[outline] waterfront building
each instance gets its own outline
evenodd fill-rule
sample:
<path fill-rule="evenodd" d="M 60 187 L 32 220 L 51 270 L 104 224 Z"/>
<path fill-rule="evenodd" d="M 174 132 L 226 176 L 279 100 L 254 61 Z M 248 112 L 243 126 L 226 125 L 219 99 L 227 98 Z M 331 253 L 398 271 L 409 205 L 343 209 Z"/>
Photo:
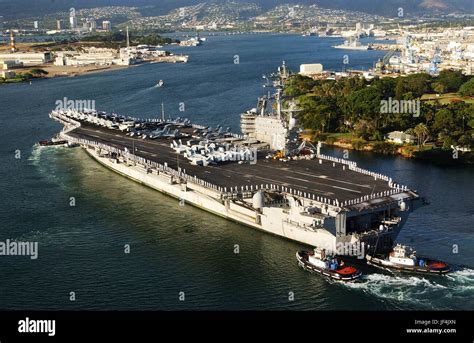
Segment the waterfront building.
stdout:
<path fill-rule="evenodd" d="M 387 140 L 394 143 L 401 144 L 413 144 L 415 141 L 415 137 L 409 134 L 399 131 L 392 131 L 394 132 L 390 132 L 387 136 Z"/>
<path fill-rule="evenodd" d="M 14 60 L 3 60 L 5 61 L 0 61 L 0 70 L 8 70 L 13 68 L 22 66 L 23 65 Z"/>
<path fill-rule="evenodd" d="M 54 65 L 59 66 L 74 66 L 97 65 L 101 66 L 118 65 L 129 65 L 137 63 L 138 59 L 132 54 L 128 54 L 127 48 L 123 48 L 119 50 L 106 48 L 98 48 L 93 47 L 87 48 L 82 52 L 74 51 L 75 52 L 65 51 L 57 52 L 55 55 Z"/>
<path fill-rule="evenodd" d="M 319 74 L 323 72 L 323 65 L 318 63 L 316 64 L 301 64 L 300 66 L 300 70 L 299 74 L 304 76 L 308 76 L 316 74 Z"/>
<path fill-rule="evenodd" d="M 400 56 L 393 56 L 388 62 L 388 69 L 398 71 L 405 74 L 409 73 L 428 72 L 433 75 L 437 75 L 440 71 L 448 69 L 459 70 L 466 74 L 472 74 L 471 66 L 474 61 L 474 31 L 467 27 L 460 29 L 447 29 L 441 32 L 407 33 L 399 40 L 401 51 Z"/>
<path fill-rule="evenodd" d="M 15 61 L 16 65 L 32 66 L 47 63 L 52 61 L 52 57 L 51 52 L 31 52 L 27 53 L 16 53 L 0 54 L 0 62 L 9 61 Z"/>

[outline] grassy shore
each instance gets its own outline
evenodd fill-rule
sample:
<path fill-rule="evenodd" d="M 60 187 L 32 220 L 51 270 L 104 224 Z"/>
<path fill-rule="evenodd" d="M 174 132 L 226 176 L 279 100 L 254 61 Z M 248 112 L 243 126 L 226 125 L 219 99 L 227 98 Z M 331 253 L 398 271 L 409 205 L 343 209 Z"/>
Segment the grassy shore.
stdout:
<path fill-rule="evenodd" d="M 456 93 L 446 93 L 444 94 L 426 94 L 422 95 L 421 100 L 421 101 L 425 101 L 428 103 L 433 104 L 437 101 L 441 104 L 443 105 L 455 102 L 464 102 L 472 104 L 474 104 L 474 97 L 468 97 L 462 96 Z"/>
<path fill-rule="evenodd" d="M 0 81 L 0 85 L 3 84 L 19 83 L 24 82 L 29 82 L 40 79 L 48 79 L 58 77 L 73 77 L 88 74 L 104 72 L 123 69 L 134 66 L 136 65 L 124 66 L 115 65 L 105 66 L 98 66 L 94 65 L 82 66 L 57 66 L 50 64 L 36 66 L 33 68 L 25 68 L 15 69 L 17 76 L 14 78 L 7 79 L 3 81 Z M 32 75 L 30 70 L 38 68 L 39 68 L 47 73 L 43 75 Z"/>
<path fill-rule="evenodd" d="M 422 160 L 436 163 L 446 165 L 474 164 L 474 152 L 462 152 L 460 151 L 456 153 L 452 150 L 446 150 L 429 143 L 423 146 L 404 144 L 398 144 L 385 141 L 368 141 L 358 138 L 350 133 L 329 133 L 315 137 L 311 131 L 307 130 L 302 134 L 302 138 L 309 139 L 315 143 L 319 140 L 330 146 L 338 147 L 342 149 L 364 151 L 388 155 L 399 155 L 404 157 Z"/>

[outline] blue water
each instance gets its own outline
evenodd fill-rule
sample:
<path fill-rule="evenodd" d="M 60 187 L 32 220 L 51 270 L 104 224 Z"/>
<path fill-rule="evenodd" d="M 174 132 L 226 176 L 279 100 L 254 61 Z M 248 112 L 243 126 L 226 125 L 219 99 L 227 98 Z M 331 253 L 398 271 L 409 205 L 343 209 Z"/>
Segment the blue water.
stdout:
<path fill-rule="evenodd" d="M 0 241 L 11 239 L 39 242 L 39 259 L 31 260 L 26 257 L 0 257 L 0 309 L 307 309 L 324 310 L 347 309 L 473 309 L 474 303 L 473 168 L 446 168 L 401 158 L 353 152 L 350 157 L 364 167 L 385 173 L 425 195 L 432 204 L 414 212 L 399 237 L 400 241 L 416 246 L 420 253 L 437 257 L 459 267 L 452 275 L 442 277 L 392 276 L 364 268 L 367 274 L 362 282 L 346 285 L 334 284 L 298 269 L 294 255 L 301 245 L 229 222 L 190 206 L 180 207 L 177 201 L 119 176 L 99 165 L 79 149 L 34 149 L 33 144 L 54 134 L 62 127 L 47 116 L 59 98 L 95 100 L 97 109 L 144 117 L 159 116 L 162 100 L 169 116 L 181 115 L 203 124 L 228 126 L 238 131 L 239 113 L 255 105 L 256 98 L 265 91 L 261 86 L 262 74 L 273 72 L 283 59 L 295 71 L 301 63 L 322 63 L 326 69 L 342 70 L 342 55 L 349 54 L 351 68 L 368 68 L 384 53 L 375 51 L 357 52 L 332 49 L 332 45 L 341 43 L 343 39 L 307 37 L 288 35 L 211 36 L 203 46 L 192 48 L 173 47 L 173 52 L 189 54 L 191 59 L 187 65 L 149 64 L 122 70 L 71 78 L 60 78 L 0 87 L 0 178 L 2 182 L 0 202 Z M 165 79 L 166 87 L 159 89 L 153 87 L 158 79 Z M 185 104 L 185 113 L 177 111 L 181 102 Z M 123 252 L 126 243 L 131 247 L 130 255 Z M 70 197 L 75 197 L 76 206 L 70 207 Z M 289 292 L 294 292 L 295 300 L 289 302 Z M 184 292 L 185 301 L 179 301 L 179 292 Z M 240 254 L 233 254 L 236 243 L 240 249 Z M 15 159 L 16 150 L 21 151 L 21 159 Z M 76 300 L 70 301 L 70 292 L 75 292 Z M 338 155 L 341 151 L 327 149 L 331 154 Z M 235 55 L 239 56 L 240 64 L 234 64 Z M 453 253 L 453 244 L 458 245 L 458 253 Z"/>

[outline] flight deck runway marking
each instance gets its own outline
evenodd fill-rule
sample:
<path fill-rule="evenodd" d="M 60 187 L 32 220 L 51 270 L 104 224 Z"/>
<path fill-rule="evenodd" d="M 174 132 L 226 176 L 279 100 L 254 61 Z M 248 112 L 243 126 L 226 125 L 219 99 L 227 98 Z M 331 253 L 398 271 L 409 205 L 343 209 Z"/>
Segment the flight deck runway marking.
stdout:
<path fill-rule="evenodd" d="M 355 186 L 367 188 L 373 188 L 369 185 L 359 184 L 357 184 L 351 182 L 339 180 L 332 178 L 327 177 L 329 176 L 323 175 L 316 175 L 308 173 L 301 172 L 299 171 L 293 170 L 292 173 L 300 174 L 305 176 L 312 177 L 321 178 L 332 181 L 341 183 L 348 184 Z M 283 170 L 281 168 L 277 168 L 263 165 L 263 167 L 279 170 Z"/>
<path fill-rule="evenodd" d="M 326 185 L 329 187 L 344 190 L 351 192 L 359 194 L 363 192 L 355 190 L 341 187 L 333 185 Z M 323 185 L 327 186 L 325 185 L 327 184 L 323 184 L 312 181 L 307 180 L 293 177 L 291 176 L 287 176 L 287 178 L 296 180 L 308 183 Z"/>
<path fill-rule="evenodd" d="M 293 185 L 291 186 L 295 189 L 304 189 L 309 190 L 313 193 L 317 193 L 322 194 L 328 196 L 335 195 L 335 193 L 318 189 L 306 187 L 307 186 L 297 185 L 298 186 Z M 283 185 L 287 185 L 287 183 L 283 183 L 283 182 L 279 180 L 271 179 L 255 175 L 252 175 L 253 178 L 265 181 L 269 183 L 279 184 Z M 230 172 L 236 174 L 238 174 L 244 177 L 248 177 L 248 174 L 244 174 L 239 172 L 228 170 Z M 214 168 L 216 167 L 211 167 Z M 322 185 L 325 186 L 327 185 Z"/>

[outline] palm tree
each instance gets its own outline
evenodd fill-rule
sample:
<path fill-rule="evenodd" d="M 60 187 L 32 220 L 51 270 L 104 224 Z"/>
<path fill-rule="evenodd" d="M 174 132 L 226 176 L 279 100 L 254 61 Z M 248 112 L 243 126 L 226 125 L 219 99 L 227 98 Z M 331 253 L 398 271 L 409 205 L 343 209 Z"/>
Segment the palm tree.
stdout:
<path fill-rule="evenodd" d="M 430 133 L 428 128 L 425 124 L 421 123 L 420 122 L 413 130 L 413 132 L 416 136 L 418 141 L 418 145 L 423 147 L 429 138 Z"/>

